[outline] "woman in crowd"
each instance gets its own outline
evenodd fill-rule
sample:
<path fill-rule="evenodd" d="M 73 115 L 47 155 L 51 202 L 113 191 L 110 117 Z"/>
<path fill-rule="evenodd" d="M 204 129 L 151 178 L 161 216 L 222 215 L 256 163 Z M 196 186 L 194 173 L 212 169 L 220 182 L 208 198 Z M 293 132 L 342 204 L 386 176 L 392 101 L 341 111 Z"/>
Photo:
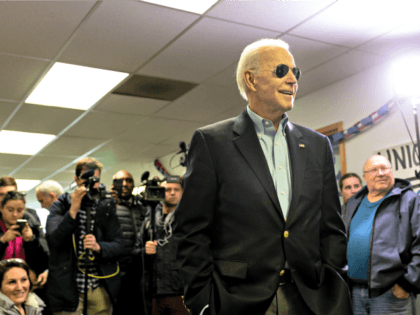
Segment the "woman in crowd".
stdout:
<path fill-rule="evenodd" d="M 25 199 L 24 194 L 16 191 L 9 191 L 4 197 L 1 203 L 0 214 L 0 256 L 2 260 L 6 260 L 10 258 L 21 258 L 27 262 L 31 269 L 35 271 L 37 275 L 42 274 L 48 267 L 48 249 L 46 246 L 45 237 L 36 220 L 31 214 L 25 212 Z M 23 229 L 19 231 L 18 219 L 26 219 L 27 223 L 24 224 Z M 44 279 L 37 279 L 45 283 L 46 275 Z"/>
<path fill-rule="evenodd" d="M 37 315 L 42 314 L 42 310 L 45 305 L 42 300 L 37 297 L 35 293 L 31 293 L 30 290 L 32 286 L 29 276 L 29 266 L 21 259 L 14 258 L 0 261 L 0 315 Z"/>

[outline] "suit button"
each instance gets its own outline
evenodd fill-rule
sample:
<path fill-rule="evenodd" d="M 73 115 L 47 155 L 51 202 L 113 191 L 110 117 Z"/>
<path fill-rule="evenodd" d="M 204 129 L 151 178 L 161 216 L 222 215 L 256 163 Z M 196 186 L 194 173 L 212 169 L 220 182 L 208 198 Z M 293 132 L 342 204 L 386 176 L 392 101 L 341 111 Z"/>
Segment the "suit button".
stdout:
<path fill-rule="evenodd" d="M 278 274 L 281 276 L 283 276 L 285 272 L 285 270 L 283 270 Z"/>
<path fill-rule="evenodd" d="M 289 234 L 289 232 L 287 231 L 284 232 L 284 237 L 287 238 L 288 238 Z"/>

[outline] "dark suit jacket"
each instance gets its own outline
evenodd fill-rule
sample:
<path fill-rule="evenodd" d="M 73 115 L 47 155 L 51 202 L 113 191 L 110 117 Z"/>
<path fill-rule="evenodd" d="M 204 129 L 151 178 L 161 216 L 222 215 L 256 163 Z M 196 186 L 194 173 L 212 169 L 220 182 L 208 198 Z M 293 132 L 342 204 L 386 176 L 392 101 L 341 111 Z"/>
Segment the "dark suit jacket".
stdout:
<path fill-rule="evenodd" d="M 282 213 L 271 175 L 252 122 L 245 110 L 240 116 L 199 129 L 193 136 L 188 158 L 187 172 L 184 177 L 184 193 L 175 215 L 175 236 L 178 242 L 178 258 L 185 289 L 185 300 L 193 315 L 198 315 L 204 306 L 210 304 L 210 314 L 226 315 L 243 314 L 265 314 L 279 285 L 279 272 L 285 268 L 286 259 L 298 288 L 309 307 L 317 314 L 352 314 L 348 287 L 343 278 L 346 271 L 346 238 L 344 225 L 341 219 L 337 185 L 335 180 L 332 150 L 327 137 L 306 128 L 289 123 L 286 131 L 290 157 L 292 177 L 292 198 L 286 223 Z"/>

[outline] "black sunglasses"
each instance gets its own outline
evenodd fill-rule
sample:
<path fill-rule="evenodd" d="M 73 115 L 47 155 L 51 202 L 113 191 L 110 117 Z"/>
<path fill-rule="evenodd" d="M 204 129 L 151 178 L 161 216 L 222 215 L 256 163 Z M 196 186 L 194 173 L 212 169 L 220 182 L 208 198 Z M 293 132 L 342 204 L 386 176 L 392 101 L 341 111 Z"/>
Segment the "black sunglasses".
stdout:
<path fill-rule="evenodd" d="M 278 78 L 283 78 L 288 73 L 290 68 L 286 65 L 284 64 L 280 64 L 276 67 L 275 72 Z M 299 68 L 295 67 L 292 70 L 293 75 L 294 75 L 297 81 L 299 80 L 301 75 L 301 71 Z"/>
<path fill-rule="evenodd" d="M 26 193 L 17 191 L 10 191 L 5 194 L 8 195 L 12 198 L 16 197 L 20 198 L 24 198 L 26 195 Z"/>

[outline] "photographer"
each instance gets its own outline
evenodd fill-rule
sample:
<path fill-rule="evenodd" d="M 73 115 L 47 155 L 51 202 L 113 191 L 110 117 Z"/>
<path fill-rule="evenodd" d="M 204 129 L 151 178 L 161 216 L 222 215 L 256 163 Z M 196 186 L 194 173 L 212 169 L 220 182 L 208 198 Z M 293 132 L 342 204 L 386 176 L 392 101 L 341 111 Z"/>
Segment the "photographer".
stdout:
<path fill-rule="evenodd" d="M 147 289 L 147 296 L 152 298 L 152 315 L 179 314 L 189 314 L 184 305 L 182 297 L 183 293 L 183 288 L 181 279 L 179 275 L 176 260 L 176 244 L 172 234 L 175 211 L 176 207 L 181 199 L 183 190 L 180 176 L 169 176 L 166 182 L 161 184 L 165 189 L 165 198 L 163 202 L 157 204 L 155 211 L 155 227 L 152 226 L 150 215 L 146 218 L 142 228 L 141 234 L 145 244 L 145 250 L 146 256 L 145 260 L 146 272 L 144 279 L 148 282 Z M 153 240 L 150 240 L 150 235 L 153 235 Z M 149 272 L 152 272 L 152 277 Z M 153 233 L 150 232 L 154 229 Z"/>
<path fill-rule="evenodd" d="M 134 181 L 132 175 L 124 169 L 116 173 L 113 177 L 113 184 L 111 188 L 114 198 L 118 199 L 117 214 L 122 230 L 125 243 L 124 250 L 124 256 L 119 259 L 121 274 L 121 286 L 114 309 L 113 314 L 117 315 L 122 314 L 128 314 L 132 312 L 136 309 L 143 309 L 142 302 L 138 300 L 142 297 L 141 281 L 143 265 L 141 250 L 141 245 L 138 234 L 147 211 L 140 202 L 140 199 L 132 194 L 134 187 Z"/>
<path fill-rule="evenodd" d="M 44 239 L 44 235 L 40 228 L 36 219 L 30 214 L 25 211 L 25 194 L 15 191 L 9 191 L 4 196 L 1 202 L 1 206 L 0 211 L 1 215 L 0 220 L 0 253 L 2 261 L 12 258 L 20 258 L 26 261 L 36 274 L 36 281 L 37 286 L 42 286 L 47 282 L 47 277 L 43 272 L 47 269 L 48 263 L 48 252 L 39 240 Z M 24 220 L 19 223 L 18 220 Z"/>
<path fill-rule="evenodd" d="M 124 242 L 113 199 L 104 199 L 99 197 L 99 180 L 102 166 L 95 158 L 83 158 L 77 162 L 75 181 L 78 187 L 75 192 L 70 195 L 66 193 L 60 196 L 58 200 L 52 204 L 47 221 L 47 240 L 50 247 L 50 272 L 48 290 L 49 303 L 54 314 L 81 314 L 83 309 L 85 288 L 86 272 L 88 276 L 87 281 L 87 314 L 112 314 L 112 306 L 118 291 L 120 283 L 119 267 L 116 260 L 123 254 Z M 91 224 L 91 229 L 86 231 L 86 222 Z M 90 222 L 86 221 L 90 212 Z M 85 255 L 90 255 L 87 261 Z"/>

